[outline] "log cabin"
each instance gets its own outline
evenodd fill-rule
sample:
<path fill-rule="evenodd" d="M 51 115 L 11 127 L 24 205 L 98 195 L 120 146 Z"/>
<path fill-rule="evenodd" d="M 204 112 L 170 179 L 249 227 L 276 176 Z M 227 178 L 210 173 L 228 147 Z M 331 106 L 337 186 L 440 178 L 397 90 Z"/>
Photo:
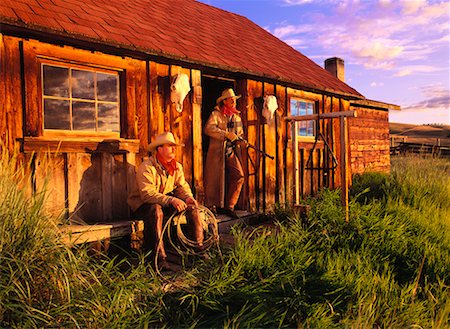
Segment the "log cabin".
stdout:
<path fill-rule="evenodd" d="M 148 153 L 146 149 L 154 136 L 165 131 L 172 131 L 179 142 L 187 145 L 176 157 L 184 165 L 186 177 L 199 201 L 204 199 L 203 169 L 210 164 L 204 162 L 208 139 L 203 133 L 203 126 L 222 90 L 231 86 L 242 98 L 237 102 L 244 124 L 245 137 L 250 144 L 274 157 L 269 159 L 249 147 L 244 156 L 246 181 L 238 206 L 248 212 L 268 212 L 277 204 L 293 205 L 324 187 L 335 188 L 342 186 L 352 175 L 368 170 L 389 172 L 389 141 L 388 110 L 399 106 L 367 99 L 344 81 L 343 59 L 329 58 L 323 68 L 245 17 L 191 0 L 3 0 L 0 4 L 0 139 L 11 150 L 18 146 L 25 159 L 32 161 L 33 189 L 39 189 L 48 177 L 50 193 L 47 207 L 50 212 L 60 213 L 64 208 L 66 217 L 90 223 L 111 222 L 128 218 L 127 193 L 135 168 Z M 181 106 L 172 101 L 171 89 L 175 76 L 187 75 L 190 89 Z M 264 96 L 276 96 L 277 108 L 272 118 L 268 119 L 263 115 Z"/>

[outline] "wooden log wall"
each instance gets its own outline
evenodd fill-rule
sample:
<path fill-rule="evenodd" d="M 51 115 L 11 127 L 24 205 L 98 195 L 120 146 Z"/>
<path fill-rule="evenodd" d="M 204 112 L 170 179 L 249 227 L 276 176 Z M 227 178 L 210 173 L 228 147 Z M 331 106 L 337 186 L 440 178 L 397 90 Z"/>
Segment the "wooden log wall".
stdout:
<path fill-rule="evenodd" d="M 334 188 L 335 182 L 335 170 L 333 169 L 337 164 L 333 161 L 333 156 L 336 152 L 335 143 L 335 133 L 333 127 L 333 118 L 328 120 L 322 120 L 320 125 L 320 129 L 322 129 L 322 133 L 327 137 L 328 147 L 324 147 L 323 155 L 324 163 L 323 182 L 323 186 L 330 188 Z M 329 113 L 333 112 L 333 97 L 322 95 L 322 101 L 319 107 L 321 113 Z"/>
<path fill-rule="evenodd" d="M 292 161 L 297 161 L 297 165 L 299 169 L 298 178 L 294 175 L 289 177 L 287 172 L 288 185 L 285 191 L 291 191 L 294 197 L 297 192 L 298 197 L 292 199 L 293 203 L 299 202 L 307 196 L 316 194 L 322 187 L 334 188 L 340 186 L 340 168 L 338 165 L 341 159 L 340 141 L 341 131 L 340 123 L 338 118 L 320 119 L 316 124 L 316 131 L 322 134 L 314 146 L 315 138 L 300 138 L 297 144 L 297 154 L 289 149 L 289 145 L 293 145 L 292 141 L 288 140 L 287 157 L 292 156 Z M 288 96 L 315 102 L 316 110 L 319 114 L 343 111 L 349 110 L 349 102 L 336 97 L 287 88 Z M 293 123 L 289 123 L 286 129 L 290 135 Z M 295 186 L 290 184 L 294 184 L 297 178 L 299 183 Z M 289 201 L 289 194 L 285 198 Z M 332 161 L 334 157 L 337 161 Z"/>
<path fill-rule="evenodd" d="M 32 179 L 30 190 L 40 191 L 45 185 L 47 195 L 46 210 L 53 215 L 67 215 L 73 220 L 80 220 L 88 223 L 129 218 L 129 212 L 126 200 L 134 169 L 135 157 L 147 142 L 148 128 L 146 122 L 148 115 L 146 92 L 147 81 L 145 66 L 145 62 L 77 49 L 66 46 L 56 46 L 32 40 L 28 40 L 0 35 L 0 76 L 1 115 L 0 127 L 2 141 L 8 140 L 10 151 L 16 143 L 20 145 L 25 160 L 30 162 Z M 121 135 L 101 134 L 97 136 L 90 136 L 75 134 L 47 135 L 43 129 L 41 94 L 41 64 L 46 61 L 91 67 L 109 68 L 118 72 L 124 88 L 120 91 L 123 97 L 121 116 Z M 139 140 L 143 141 L 141 148 Z"/>
<path fill-rule="evenodd" d="M 255 81 L 248 81 L 247 88 L 247 95 L 245 103 L 246 105 L 246 119 L 244 123 L 244 128 L 246 128 L 246 138 L 248 142 L 256 147 L 261 149 L 261 122 L 260 118 L 262 109 L 261 103 L 263 82 Z M 262 181 L 264 178 L 262 172 L 262 163 L 261 158 L 256 151 L 249 149 L 248 153 L 248 160 L 247 164 L 249 209 L 251 211 L 260 210 L 262 206 Z"/>
<path fill-rule="evenodd" d="M 139 165 L 143 158 L 148 155 L 147 148 L 154 136 L 165 131 L 172 131 L 179 142 L 184 143 L 185 147 L 177 153 L 177 160 L 183 164 L 187 180 L 193 188 L 199 201 L 203 201 L 202 129 L 201 124 L 201 75 L 199 70 L 189 69 L 178 66 L 138 60 L 78 49 L 67 46 L 56 46 L 34 40 L 28 40 L 0 35 L 1 67 L 0 94 L 3 98 L 0 124 L 3 140 L 9 135 L 10 149 L 18 139 L 23 151 L 30 156 L 33 163 L 33 188 L 38 189 L 44 185 L 45 177 L 53 177 L 47 187 L 50 197 L 51 211 L 65 209 L 70 216 L 86 221 L 109 221 L 119 217 L 123 219 L 129 216 L 126 198 L 134 173 L 134 166 Z M 44 59 L 68 64 L 111 69 L 119 72 L 121 91 L 121 135 L 113 137 L 64 135 L 46 136 L 42 124 L 41 82 L 40 67 Z M 177 73 L 187 74 L 194 89 L 185 99 L 182 113 L 177 111 L 175 105 L 170 102 L 170 84 Z M 120 149 L 112 149 L 105 152 L 97 152 L 97 147 L 105 140 L 120 141 Z"/>
<path fill-rule="evenodd" d="M 305 138 L 295 144 L 292 139 L 292 125 L 295 123 L 283 121 L 283 117 L 290 115 L 290 97 L 313 101 L 319 114 L 349 110 L 349 102 L 338 98 L 284 87 L 257 81 L 248 80 L 245 85 L 238 84 L 238 91 L 243 94 L 240 105 L 248 142 L 267 153 L 275 156 L 275 160 L 261 157 L 255 150 L 248 149 L 248 157 L 245 162 L 247 177 L 247 191 L 249 210 L 268 211 L 275 203 L 288 204 L 300 202 L 302 198 L 317 193 L 321 187 L 338 187 L 340 183 L 340 169 L 338 165 L 341 158 L 339 137 L 341 133 L 339 119 L 332 119 L 320 120 L 317 124 L 317 128 L 327 140 L 328 148 L 323 140 L 319 140 L 314 147 L 315 138 Z M 274 120 L 269 122 L 262 116 L 263 99 L 264 95 L 276 95 L 279 107 L 275 114 Z M 299 170 L 297 178 L 295 169 L 296 160 Z M 333 154 L 337 161 L 333 163 Z"/>
<path fill-rule="evenodd" d="M 21 84 L 21 74 L 20 51 L 19 39 L 0 34 L 0 141 L 5 144 L 11 152 L 14 148 L 16 136 L 21 136 L 22 122 L 23 122 Z"/>
<path fill-rule="evenodd" d="M 252 203 L 254 206 L 255 202 L 254 191 L 251 192 L 252 196 L 250 198 L 249 185 L 249 161 L 252 160 L 247 152 L 243 151 L 242 154 L 242 164 L 245 177 L 245 182 L 241 191 L 240 197 L 236 206 L 241 209 L 250 209 L 250 199 L 252 199 Z M 237 103 L 237 109 L 240 111 L 243 124 L 245 137 L 248 138 L 248 109 L 247 105 L 249 96 L 247 90 L 248 80 L 237 80 L 236 83 L 236 93 L 242 95 L 242 96 Z M 252 114 L 255 111 L 251 111 Z M 253 165 L 250 167 L 253 168 Z M 254 187 L 254 183 L 252 186 Z"/>
<path fill-rule="evenodd" d="M 177 161 L 183 164 L 186 180 L 189 182 L 198 201 L 203 202 L 204 197 L 203 184 L 202 136 L 201 107 L 202 102 L 201 93 L 201 75 L 199 70 L 192 69 L 188 69 L 178 66 L 150 62 L 149 80 L 150 80 L 149 94 L 150 102 L 149 119 L 147 123 L 149 127 L 148 144 L 152 141 L 155 136 L 165 131 L 171 131 L 174 135 L 178 142 L 185 144 L 186 146 L 177 150 Z M 192 88 L 190 92 L 186 97 L 183 103 L 183 108 L 181 113 L 177 111 L 175 104 L 170 102 L 170 87 L 176 74 L 186 74 L 191 82 Z M 140 154 L 141 159 L 149 154 L 145 151 Z"/>
<path fill-rule="evenodd" d="M 289 185 L 287 179 L 286 170 L 288 164 L 292 165 L 292 151 L 289 147 L 288 139 L 289 133 L 288 124 L 282 119 L 287 116 L 289 110 L 287 102 L 287 88 L 276 84 L 275 89 L 275 94 L 278 104 L 278 110 L 274 113 L 275 127 L 276 149 L 274 156 L 276 164 L 276 181 L 275 202 L 281 204 L 292 203 L 292 193 L 288 193 L 288 186 L 292 186 L 292 184 Z"/>
<path fill-rule="evenodd" d="M 350 153 L 349 157 L 351 164 L 351 168 L 352 174 L 358 174 L 367 171 L 390 172 L 390 156 L 389 135 L 388 112 L 370 109 L 351 107 L 359 113 L 357 117 L 350 120 L 349 126 Z"/>
<path fill-rule="evenodd" d="M 252 145 L 270 155 L 274 156 L 275 160 L 263 156 L 258 152 L 253 149 L 248 148 L 246 160 L 244 164 L 246 175 L 247 188 L 244 192 L 248 197 L 248 207 L 250 211 L 271 211 L 276 202 L 285 203 L 285 194 L 284 190 L 285 182 L 285 172 L 283 164 L 285 163 L 284 140 L 285 125 L 279 114 L 286 109 L 286 103 L 285 88 L 258 81 L 248 80 L 246 84 L 237 88 L 243 88 L 242 92 L 244 96 L 240 103 L 244 129 L 247 141 Z M 263 104 L 265 95 L 277 95 L 277 91 L 281 96 L 278 101 L 279 105 L 279 109 L 274 113 L 274 117 L 269 122 L 262 116 Z"/>
<path fill-rule="evenodd" d="M 23 152 L 32 160 L 34 173 L 34 188 L 38 189 L 45 184 L 45 177 L 51 176 L 49 205 L 53 212 L 64 209 L 72 216 L 77 216 L 86 221 L 108 221 L 129 216 L 126 198 L 135 168 L 148 153 L 147 147 L 156 135 L 171 130 L 178 141 L 186 145 L 177 154 L 177 160 L 183 164 L 186 177 L 199 201 L 203 203 L 203 162 L 202 83 L 200 70 L 77 49 L 67 46 L 56 46 L 36 41 L 0 35 L 0 98 L 2 102 L 0 116 L 0 129 L 2 142 L 9 136 L 8 147 L 12 149 L 16 141 L 20 140 Z M 292 123 L 282 119 L 290 114 L 290 96 L 315 102 L 318 114 L 349 110 L 349 102 L 336 97 L 303 91 L 259 81 L 238 79 L 236 83 L 236 91 L 243 96 L 238 103 L 244 125 L 245 136 L 249 143 L 275 157 L 274 161 L 251 149 L 244 154 L 243 166 L 247 177 L 239 203 L 240 208 L 252 211 L 271 211 L 274 204 L 294 204 L 297 196 L 301 198 L 315 193 L 322 187 L 338 188 L 340 181 L 340 168 L 331 169 L 333 153 L 340 160 L 340 129 L 339 119 L 318 120 L 317 128 L 325 136 L 330 149 L 320 140 L 312 153 L 314 138 L 294 144 L 292 137 Z M 112 139 L 119 144 L 110 144 L 105 151 L 99 149 L 107 137 L 59 136 L 44 136 L 42 112 L 40 66 L 43 60 L 54 60 L 78 65 L 111 69 L 119 72 L 121 91 L 121 134 Z M 350 120 L 350 138 L 352 142 L 349 152 L 353 172 L 359 172 L 371 163 L 380 170 L 389 170 L 389 156 L 387 112 L 357 108 L 358 118 Z M 187 74 L 193 88 L 184 101 L 182 113 L 178 112 L 175 105 L 170 102 L 170 85 L 177 73 Z M 276 95 L 279 108 L 269 122 L 262 116 L 264 95 Z M 294 161 L 298 161 L 299 183 L 296 179 Z"/>
<path fill-rule="evenodd" d="M 332 119 L 333 125 L 333 129 L 334 133 L 333 138 L 335 142 L 334 149 L 335 153 L 339 162 L 339 166 L 336 168 L 334 180 L 335 182 L 335 187 L 338 187 L 342 185 L 341 178 L 341 168 L 340 164 L 342 159 L 341 148 L 342 137 L 344 136 L 345 132 L 343 132 L 341 128 L 340 118 L 335 118 L 337 119 Z M 332 112 L 343 111 L 348 111 L 350 108 L 350 103 L 347 101 L 340 98 L 335 98 L 334 96 L 333 101 L 333 109 L 337 109 Z M 347 162 L 347 176 L 351 177 L 350 167 Z M 351 148 L 347 147 L 347 156 L 350 160 L 350 149 Z"/>
<path fill-rule="evenodd" d="M 193 91 L 191 92 L 192 106 L 192 172 L 193 176 L 192 187 L 197 199 L 200 203 L 204 203 L 203 166 L 203 134 L 202 111 L 202 97 L 201 76 L 201 72 L 198 70 L 191 70 L 191 83 Z M 200 126 L 200 129 L 196 128 Z"/>
<path fill-rule="evenodd" d="M 89 154 L 78 152 L 48 152 L 26 153 L 27 160 L 31 160 L 32 166 L 33 184 L 32 188 L 36 191 L 46 190 L 48 195 L 46 206 L 48 213 L 57 216 L 69 217 L 72 222 L 84 222 L 92 224 L 98 222 L 109 222 L 115 220 L 129 218 L 128 208 L 126 204 L 128 189 L 134 168 L 133 162 L 134 158 L 133 154 L 126 152 L 120 151 L 116 153 L 110 152 L 96 152 Z"/>
<path fill-rule="evenodd" d="M 262 207 L 263 211 L 272 210 L 273 205 L 275 204 L 277 187 L 276 185 L 277 179 L 277 162 L 267 157 L 262 157 L 262 162 L 265 169 L 265 176 L 262 180 L 263 192 L 264 190 Z M 260 118 L 264 124 L 262 134 L 262 149 L 266 151 L 269 155 L 277 156 L 276 147 L 277 136 L 275 117 L 268 121 L 265 117 Z M 275 85 L 265 83 L 263 86 L 263 95 L 275 95 Z"/>

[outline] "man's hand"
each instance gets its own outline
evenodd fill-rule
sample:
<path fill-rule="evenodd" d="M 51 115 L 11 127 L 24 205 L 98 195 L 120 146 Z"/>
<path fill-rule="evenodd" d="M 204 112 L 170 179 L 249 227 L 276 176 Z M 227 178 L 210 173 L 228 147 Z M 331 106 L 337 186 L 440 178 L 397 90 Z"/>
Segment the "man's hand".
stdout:
<path fill-rule="evenodd" d="M 170 201 L 170 203 L 178 212 L 182 212 L 183 211 L 187 208 L 187 204 L 182 200 L 178 198 L 174 197 L 172 197 Z"/>
<path fill-rule="evenodd" d="M 186 204 L 189 205 L 196 207 L 198 207 L 198 202 L 192 197 L 190 197 L 186 199 Z"/>
<path fill-rule="evenodd" d="M 238 137 L 235 133 L 231 132 L 225 132 L 225 137 L 231 141 L 233 142 L 238 139 Z"/>

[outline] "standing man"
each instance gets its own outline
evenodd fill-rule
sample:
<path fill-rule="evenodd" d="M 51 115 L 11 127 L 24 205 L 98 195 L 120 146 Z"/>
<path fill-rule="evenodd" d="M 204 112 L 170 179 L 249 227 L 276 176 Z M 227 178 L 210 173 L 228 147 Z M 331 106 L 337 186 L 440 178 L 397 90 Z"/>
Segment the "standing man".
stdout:
<path fill-rule="evenodd" d="M 239 137 L 243 136 L 243 127 L 239 112 L 236 108 L 236 101 L 242 95 L 236 95 L 233 89 L 230 88 L 223 91 L 221 95 L 216 101 L 216 106 L 207 121 L 204 130 L 205 134 L 210 137 L 209 147 L 207 152 L 205 168 L 205 204 L 212 209 L 216 209 L 218 213 L 223 213 L 233 218 L 239 218 L 235 211 L 235 206 L 238 200 L 244 181 L 244 175 L 241 163 L 241 154 L 239 142 Z"/>
<path fill-rule="evenodd" d="M 175 160 L 176 147 L 185 145 L 176 143 L 173 134 L 169 131 L 157 136 L 149 146 L 148 151 L 152 152 L 152 156 L 144 160 L 138 168 L 136 174 L 136 183 L 128 198 L 128 202 L 133 212 L 133 218 L 144 218 L 144 247 L 147 251 L 151 247 L 162 269 L 171 269 L 168 264 L 162 236 L 163 219 L 165 215 L 171 214 L 176 211 L 180 212 L 188 209 L 189 224 L 192 226 L 195 240 L 200 251 L 203 247 L 203 228 L 200 220 L 197 202 L 194 198 L 190 187 L 185 178 L 182 165 Z"/>

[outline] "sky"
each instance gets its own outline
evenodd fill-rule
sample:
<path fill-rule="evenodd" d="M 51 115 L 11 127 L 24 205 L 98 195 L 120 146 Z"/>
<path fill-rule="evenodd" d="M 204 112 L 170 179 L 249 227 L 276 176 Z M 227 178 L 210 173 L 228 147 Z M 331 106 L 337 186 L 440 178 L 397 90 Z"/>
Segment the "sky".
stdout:
<path fill-rule="evenodd" d="M 345 82 L 369 99 L 401 106 L 402 111 L 389 111 L 389 122 L 416 124 L 450 124 L 450 0 L 348 0 L 344 1 L 334 0 L 200 0 L 202 2 L 246 17 L 308 57 L 323 68 L 325 59 L 332 57 L 343 58 L 345 65 Z"/>

